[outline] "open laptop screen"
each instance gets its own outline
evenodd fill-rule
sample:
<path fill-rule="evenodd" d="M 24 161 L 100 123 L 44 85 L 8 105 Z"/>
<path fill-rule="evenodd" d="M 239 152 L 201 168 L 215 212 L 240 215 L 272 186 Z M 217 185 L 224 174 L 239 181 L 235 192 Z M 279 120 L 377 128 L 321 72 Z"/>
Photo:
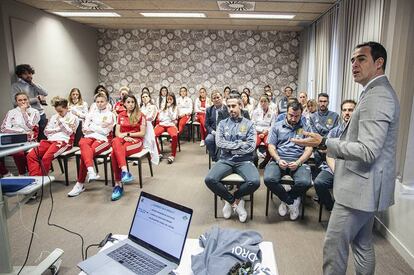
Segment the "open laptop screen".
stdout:
<path fill-rule="evenodd" d="M 183 206 L 179 205 L 157 197 L 144 192 L 141 192 L 140 200 L 138 204 L 130 231 L 129 238 L 152 250 L 161 251 L 173 257 L 176 261 L 180 260 L 192 215 L 192 210 Z M 151 247 L 144 245 L 148 243 Z"/>

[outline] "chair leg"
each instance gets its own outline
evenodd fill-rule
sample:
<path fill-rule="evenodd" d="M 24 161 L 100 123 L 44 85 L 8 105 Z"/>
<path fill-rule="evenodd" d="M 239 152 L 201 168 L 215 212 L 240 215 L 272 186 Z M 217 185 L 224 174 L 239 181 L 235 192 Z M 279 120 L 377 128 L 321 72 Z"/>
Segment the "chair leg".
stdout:
<path fill-rule="evenodd" d="M 178 144 L 179 152 L 181 152 L 180 139 L 178 134 Z"/>
<path fill-rule="evenodd" d="M 115 185 L 115 182 L 114 175 L 112 167 L 111 167 L 110 171 L 111 169 L 111 173 L 112 187 L 116 186 Z"/>
<path fill-rule="evenodd" d="M 62 160 L 59 158 L 57 158 L 62 175 L 64 172 L 64 168 L 62 164 Z"/>
<path fill-rule="evenodd" d="M 93 159 L 96 171 L 96 173 L 99 173 L 98 163 L 96 158 Z"/>
<path fill-rule="evenodd" d="M 250 215 L 250 219 L 253 220 L 253 208 L 254 198 L 254 194 L 253 192 L 250 196 L 250 201 L 251 199 L 250 204 L 250 213 L 251 211 Z"/>
<path fill-rule="evenodd" d="M 303 194 L 302 199 L 302 213 L 301 217 L 302 221 L 304 219 L 305 209 L 305 202 L 306 194 L 307 193 Z"/>
<path fill-rule="evenodd" d="M 193 130 L 197 127 L 193 124 L 192 125 L 192 132 L 194 133 L 195 131 Z M 194 144 L 195 142 L 195 135 L 193 134 L 192 136 L 192 140 Z"/>
<path fill-rule="evenodd" d="M 216 219 L 217 217 L 217 196 L 218 195 L 214 194 L 214 215 Z"/>
<path fill-rule="evenodd" d="M 142 163 L 141 159 L 138 159 L 138 166 L 139 180 L 140 188 L 142 188 Z"/>
<path fill-rule="evenodd" d="M 318 222 L 320 223 L 322 218 L 323 204 L 319 202 L 319 215 Z"/>
<path fill-rule="evenodd" d="M 77 176 L 79 179 L 79 174 L 80 160 L 80 155 L 76 155 L 76 164 Z"/>
<path fill-rule="evenodd" d="M 161 148 L 161 153 L 163 153 L 163 143 L 162 138 L 163 137 L 159 136 L 159 144 Z"/>
<path fill-rule="evenodd" d="M 108 185 L 108 171 L 107 164 L 108 160 L 107 162 L 107 157 L 105 156 L 103 161 L 104 163 L 103 162 L 104 166 L 104 171 L 105 181 L 105 185 Z"/>
<path fill-rule="evenodd" d="M 209 156 L 209 171 L 211 168 L 211 162 L 212 160 L 210 154 Z"/>
<path fill-rule="evenodd" d="M 150 153 L 147 153 L 147 157 L 149 165 L 151 177 L 153 177 L 153 171 L 152 166 L 151 157 Z"/>
<path fill-rule="evenodd" d="M 69 184 L 68 173 L 68 159 L 65 157 L 63 160 L 64 167 L 65 181 L 66 186 L 70 185 Z"/>
<path fill-rule="evenodd" d="M 269 188 L 266 188 L 267 192 L 266 190 L 266 202 L 265 215 L 268 216 L 269 200 L 270 194 L 268 193 L 272 193 L 271 192 Z"/>

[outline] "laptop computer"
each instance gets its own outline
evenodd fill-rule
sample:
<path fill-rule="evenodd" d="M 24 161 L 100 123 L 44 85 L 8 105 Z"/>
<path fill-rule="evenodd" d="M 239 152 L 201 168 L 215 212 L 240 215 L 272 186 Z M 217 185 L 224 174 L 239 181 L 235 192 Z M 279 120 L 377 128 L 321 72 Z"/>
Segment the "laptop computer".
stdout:
<path fill-rule="evenodd" d="M 180 262 L 193 212 L 192 209 L 158 197 L 145 192 L 141 192 L 127 239 L 120 242 L 86 260 L 79 263 L 78 267 L 86 273 L 95 275 L 102 274 L 146 274 L 150 275 L 155 274 L 168 274 L 173 270 L 177 268 Z"/>

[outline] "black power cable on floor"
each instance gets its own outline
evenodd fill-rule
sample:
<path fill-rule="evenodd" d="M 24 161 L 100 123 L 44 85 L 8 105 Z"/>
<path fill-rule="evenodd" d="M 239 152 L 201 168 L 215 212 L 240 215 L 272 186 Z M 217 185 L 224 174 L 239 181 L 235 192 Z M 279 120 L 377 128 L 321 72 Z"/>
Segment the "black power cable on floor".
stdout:
<path fill-rule="evenodd" d="M 84 239 L 82 235 L 78 233 L 65 228 L 65 227 L 49 222 L 53 211 L 54 201 L 51 187 L 52 183 L 50 176 L 46 172 L 42 162 L 42 158 L 41 158 L 37 147 L 34 148 L 37 158 L 37 160 L 41 168 L 42 172 L 42 176 L 41 195 L 39 204 L 37 208 L 35 218 L 32 229 L 31 236 L 24 263 L 16 275 L 19 275 L 23 269 L 26 265 L 29 257 L 32 244 L 36 225 L 40 208 L 43 201 L 44 189 L 44 178 L 47 176 L 49 180 L 49 193 L 51 197 L 51 208 L 48 217 L 47 224 L 50 226 L 54 226 L 74 235 L 79 236 L 81 240 L 81 254 L 82 260 L 85 260 L 84 253 Z"/>
<path fill-rule="evenodd" d="M 40 201 L 36 211 L 35 218 L 32 229 L 31 236 L 25 259 L 25 260 L 22 266 L 18 272 L 17 275 L 19 275 L 23 269 L 26 265 L 29 257 L 32 244 L 34 235 L 34 233 L 37 221 L 40 208 L 43 200 L 44 182 L 44 176 L 42 176 L 41 192 Z M 39 154 L 38 149 L 37 147 L 32 150 L 35 150 L 38 160 L 41 164 L 41 160 Z"/>

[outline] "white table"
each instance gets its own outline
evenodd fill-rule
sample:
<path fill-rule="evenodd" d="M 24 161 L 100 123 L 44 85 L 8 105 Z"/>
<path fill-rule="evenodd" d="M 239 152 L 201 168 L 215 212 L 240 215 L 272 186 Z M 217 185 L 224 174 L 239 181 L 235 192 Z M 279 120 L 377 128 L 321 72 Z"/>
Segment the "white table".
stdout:
<path fill-rule="evenodd" d="M 55 180 L 54 177 L 44 177 L 43 181 L 41 177 L 28 177 L 31 178 L 35 178 L 36 182 L 27 186 L 16 192 L 7 193 L 3 194 L 0 187 L 0 274 L 16 274 L 20 270 L 20 266 L 13 267 L 11 262 L 9 238 L 8 233 L 6 216 L 9 215 L 23 203 L 29 199 L 31 195 L 38 191 L 41 187 L 46 185 Z M 28 266 L 23 269 L 21 274 L 41 274 L 56 262 L 58 261 L 63 252 L 63 250 L 57 248 L 44 260 L 38 266 Z M 18 152 L 25 151 L 38 146 L 38 143 L 34 142 L 29 142 L 21 145 L 0 149 L 0 157 L 11 155 Z M 7 201 L 4 197 L 20 196 L 24 196 L 17 204 L 12 211 L 8 211 Z"/>
<path fill-rule="evenodd" d="M 180 264 L 174 272 L 179 275 L 193 275 L 191 267 L 191 255 L 195 255 L 201 253 L 203 250 L 203 248 L 199 246 L 199 242 L 198 239 L 192 239 L 188 238 L 185 244 L 183 253 Z M 259 246 L 262 251 L 263 258 L 262 260 L 262 264 L 267 267 L 271 270 L 273 274 L 278 275 L 277 266 L 273 250 L 273 246 L 272 242 L 265 241 L 259 244 Z M 112 237 L 119 240 L 123 240 L 127 238 L 127 235 L 113 235 Z M 109 242 L 99 251 L 102 251 L 108 248 L 117 242 Z M 85 275 L 86 273 L 80 271 L 79 275 Z"/>

